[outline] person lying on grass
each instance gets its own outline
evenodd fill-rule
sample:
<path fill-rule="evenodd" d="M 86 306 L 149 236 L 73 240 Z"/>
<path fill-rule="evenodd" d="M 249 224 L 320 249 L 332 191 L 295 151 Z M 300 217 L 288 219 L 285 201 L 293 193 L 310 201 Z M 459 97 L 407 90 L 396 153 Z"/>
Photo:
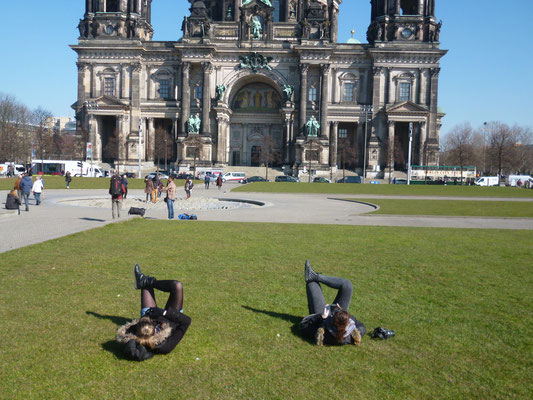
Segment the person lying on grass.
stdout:
<path fill-rule="evenodd" d="M 343 345 L 348 344 L 359 345 L 366 332 L 365 326 L 352 315 L 348 311 L 352 295 L 352 285 L 350 281 L 346 279 L 324 275 L 314 272 L 308 259 L 305 265 L 305 277 L 308 305 L 310 315 L 306 316 L 300 323 L 299 327 L 301 332 L 304 336 L 314 340 L 317 345 L 329 344 L 330 345 Z M 336 297 L 332 305 L 326 304 L 323 292 L 320 283 L 338 290 Z"/>
<path fill-rule="evenodd" d="M 181 282 L 174 280 L 156 280 L 156 278 L 144 275 L 141 271 L 139 265 L 135 265 L 134 269 L 135 281 L 134 289 L 141 289 L 141 319 L 135 319 L 119 328 L 117 334 L 117 341 L 126 345 L 125 354 L 132 359 L 142 361 L 150 358 L 155 354 L 168 354 L 174 349 L 184 336 L 191 323 L 191 318 L 182 313 L 183 299 L 183 288 Z M 170 293 L 169 297 L 164 309 L 158 308 L 155 299 L 154 289 Z"/>

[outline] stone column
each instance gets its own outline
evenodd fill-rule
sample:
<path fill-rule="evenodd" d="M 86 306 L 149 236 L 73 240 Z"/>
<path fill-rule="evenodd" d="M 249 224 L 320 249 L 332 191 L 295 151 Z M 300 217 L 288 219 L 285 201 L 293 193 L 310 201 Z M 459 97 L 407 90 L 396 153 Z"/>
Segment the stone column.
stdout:
<path fill-rule="evenodd" d="M 228 160 L 229 142 L 228 132 L 229 122 L 229 118 L 226 114 L 219 113 L 217 116 L 218 136 L 217 143 L 217 147 L 216 162 L 223 164 L 227 164 Z"/>
<path fill-rule="evenodd" d="M 88 64 L 86 63 L 77 63 L 78 71 L 78 105 L 81 106 L 86 99 L 88 94 L 90 95 L 90 91 L 87 90 L 86 81 L 86 72 L 88 69 Z"/>
<path fill-rule="evenodd" d="M 86 12 L 89 13 L 93 12 L 93 0 L 86 0 Z"/>
<path fill-rule="evenodd" d="M 419 146 L 419 165 L 426 165 L 427 161 L 424 153 L 426 148 L 427 134 L 427 125 L 425 121 L 418 123 L 419 127 L 420 136 L 419 141 L 420 139 Z"/>
<path fill-rule="evenodd" d="M 91 92 L 90 97 L 93 98 L 97 97 L 96 84 L 96 68 L 94 64 L 91 64 L 91 72 L 90 70 L 91 76 Z"/>
<path fill-rule="evenodd" d="M 122 130 L 122 115 L 116 115 L 115 118 L 116 127 L 115 127 L 117 134 L 117 154 L 118 152 L 117 157 L 119 162 L 123 162 L 125 158 L 124 155 L 125 144 L 124 137 Z"/>
<path fill-rule="evenodd" d="M 155 139 L 154 118 L 150 117 L 146 119 L 148 120 L 148 126 L 147 130 L 148 130 L 145 140 L 147 144 L 147 161 L 154 161 Z"/>
<path fill-rule="evenodd" d="M 373 70 L 374 77 L 373 82 L 373 97 L 372 101 L 373 109 L 373 113 L 370 115 L 372 116 L 378 113 L 381 105 L 381 79 L 383 72 L 383 67 L 375 67 Z M 375 136 L 375 129 L 377 128 L 371 121 L 371 136 Z"/>
<path fill-rule="evenodd" d="M 309 64 L 301 64 L 300 67 L 301 72 L 300 81 L 300 91 L 299 120 L 299 131 L 303 134 L 305 131 L 306 116 L 307 106 L 307 75 L 309 67 Z"/>
<path fill-rule="evenodd" d="M 180 135 L 184 137 L 187 136 L 186 123 L 189 117 L 190 113 L 190 86 L 189 77 L 190 67 L 190 63 L 184 62 L 182 65 L 182 85 L 181 108 L 181 114 Z"/>
<path fill-rule="evenodd" d="M 330 166 L 335 167 L 337 166 L 337 160 L 338 138 L 338 130 L 339 122 L 335 120 L 332 124 L 331 145 L 331 147 Z"/>
<path fill-rule="evenodd" d="M 429 127 L 428 126 L 429 131 L 426 135 L 430 138 L 437 138 L 437 124 L 438 102 L 438 81 L 440 70 L 440 68 L 434 68 L 429 72 L 431 73 L 430 90 L 430 103 L 429 108 L 430 112 Z"/>
<path fill-rule="evenodd" d="M 203 71 L 203 82 L 202 105 L 202 133 L 205 135 L 210 135 L 211 131 L 210 120 L 210 110 L 211 106 L 210 89 L 210 76 L 214 66 L 209 62 L 202 63 Z"/>
<path fill-rule="evenodd" d="M 95 162 L 101 162 L 102 158 L 101 140 L 99 140 L 97 119 L 95 118 L 94 114 L 88 114 L 88 125 L 89 137 L 92 144 L 93 149 L 93 158 Z"/>
<path fill-rule="evenodd" d="M 387 161 L 385 164 L 390 168 L 390 172 L 394 171 L 395 158 L 394 154 L 395 150 L 395 121 L 390 121 L 389 119 L 388 124 L 388 152 Z"/>
<path fill-rule="evenodd" d="M 321 130 L 320 135 L 329 138 L 329 126 L 327 121 L 328 115 L 328 98 L 329 90 L 328 92 L 329 78 L 330 64 L 321 64 L 321 72 L 322 80 L 320 110 L 320 122 Z"/>
<path fill-rule="evenodd" d="M 419 67 L 417 71 L 416 90 L 416 95 L 415 100 L 416 104 L 421 104 L 422 100 L 422 69 L 420 68 Z"/>
<path fill-rule="evenodd" d="M 290 114 L 285 114 L 284 123 L 284 163 L 287 164 L 290 162 L 290 145 L 292 140 L 291 135 L 291 131 L 292 115 Z"/>
<path fill-rule="evenodd" d="M 338 12 L 339 14 L 338 6 L 336 2 L 333 2 L 333 6 L 331 18 L 331 40 L 333 43 L 337 43 L 338 39 Z"/>

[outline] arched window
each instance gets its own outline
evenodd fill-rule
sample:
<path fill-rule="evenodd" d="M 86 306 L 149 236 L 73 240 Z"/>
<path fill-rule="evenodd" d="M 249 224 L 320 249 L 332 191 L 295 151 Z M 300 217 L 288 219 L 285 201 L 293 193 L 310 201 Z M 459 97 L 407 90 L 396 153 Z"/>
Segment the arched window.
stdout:
<path fill-rule="evenodd" d="M 402 15 L 417 15 L 418 13 L 418 0 L 401 0 L 400 4 L 401 12 L 402 10 Z"/>

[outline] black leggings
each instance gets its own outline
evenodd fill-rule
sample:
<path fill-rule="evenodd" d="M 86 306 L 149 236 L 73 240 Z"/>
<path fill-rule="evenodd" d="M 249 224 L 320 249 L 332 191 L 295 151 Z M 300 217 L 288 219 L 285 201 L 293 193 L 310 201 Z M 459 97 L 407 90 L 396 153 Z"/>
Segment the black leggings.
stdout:
<path fill-rule="evenodd" d="M 152 288 L 142 289 L 141 292 L 141 308 L 148 308 L 157 307 L 155 298 L 154 289 L 164 292 L 170 293 L 170 294 L 164 309 L 174 308 L 180 311 L 183 307 L 183 287 L 181 282 L 174 280 L 156 280 L 154 283 Z"/>
<path fill-rule="evenodd" d="M 338 303 L 343 310 L 348 310 L 351 300 L 353 288 L 351 283 L 349 280 L 341 278 L 322 275 L 320 274 L 316 282 L 310 282 L 306 284 L 306 289 L 308 301 L 309 314 L 322 314 L 326 305 L 327 304 L 321 287 L 321 283 L 327 286 L 338 290 L 337 294 L 334 300 L 331 304 L 335 304 Z"/>

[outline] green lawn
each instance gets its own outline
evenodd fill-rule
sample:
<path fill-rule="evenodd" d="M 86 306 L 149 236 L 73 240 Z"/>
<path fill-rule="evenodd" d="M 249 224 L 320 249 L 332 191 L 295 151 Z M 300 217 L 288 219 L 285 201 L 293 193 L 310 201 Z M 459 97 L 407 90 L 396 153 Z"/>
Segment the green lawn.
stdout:
<path fill-rule="evenodd" d="M 532 235 L 530 231 L 471 230 L 305 225 L 159 221 L 137 219 L 4 253 L 0 257 L 0 313 L 2 398 L 11 399 L 351 399 L 529 399 L 533 390 L 532 346 L 533 342 L 533 290 Z M 184 309 L 194 322 L 181 344 L 169 356 L 159 356 L 142 363 L 125 360 L 114 338 L 117 327 L 139 313 L 139 293 L 133 290 L 132 267 L 139 262 L 144 271 L 163 279 L 178 278 L 184 283 L 185 297 Z M 350 278 L 355 289 L 351 310 L 371 330 L 379 325 L 396 330 L 398 336 L 387 341 L 374 341 L 365 336 L 361 347 L 317 347 L 298 336 L 296 325 L 307 312 L 302 266 L 308 257 L 317 271 Z"/>
<path fill-rule="evenodd" d="M 407 185 L 397 185 L 381 184 L 377 185 L 367 184 L 340 184 L 318 183 L 285 183 L 287 182 L 265 183 L 258 182 L 239 186 L 232 190 L 234 192 L 262 192 L 285 193 L 305 193 L 338 194 L 389 195 L 415 196 L 480 197 L 533 197 L 533 190 L 529 190 L 510 187 L 487 187 L 465 186 Z"/>
<path fill-rule="evenodd" d="M 109 189 L 110 178 L 97 178 L 77 177 L 73 177 L 70 186 L 71 189 Z M 44 176 L 45 185 L 45 189 L 65 189 L 66 187 L 65 178 L 61 176 Z M 134 179 L 128 178 L 128 189 L 144 189 L 145 186 L 144 179 Z M 12 189 L 16 179 L 12 178 L 0 179 L 0 190 L 8 190 Z M 175 180 L 178 186 L 185 182 L 181 180 Z M 194 180 L 195 184 L 204 182 Z M 162 180 L 165 185 L 167 180 Z M 34 176 L 32 180 L 36 180 Z"/>
<path fill-rule="evenodd" d="M 374 214 L 403 215 L 428 215 L 451 216 L 498 217 L 510 217 L 533 218 L 533 202 L 507 201 L 483 201 L 461 200 L 416 200 L 394 199 L 350 199 L 349 201 L 370 203 L 379 206 L 379 209 L 371 213 Z"/>

